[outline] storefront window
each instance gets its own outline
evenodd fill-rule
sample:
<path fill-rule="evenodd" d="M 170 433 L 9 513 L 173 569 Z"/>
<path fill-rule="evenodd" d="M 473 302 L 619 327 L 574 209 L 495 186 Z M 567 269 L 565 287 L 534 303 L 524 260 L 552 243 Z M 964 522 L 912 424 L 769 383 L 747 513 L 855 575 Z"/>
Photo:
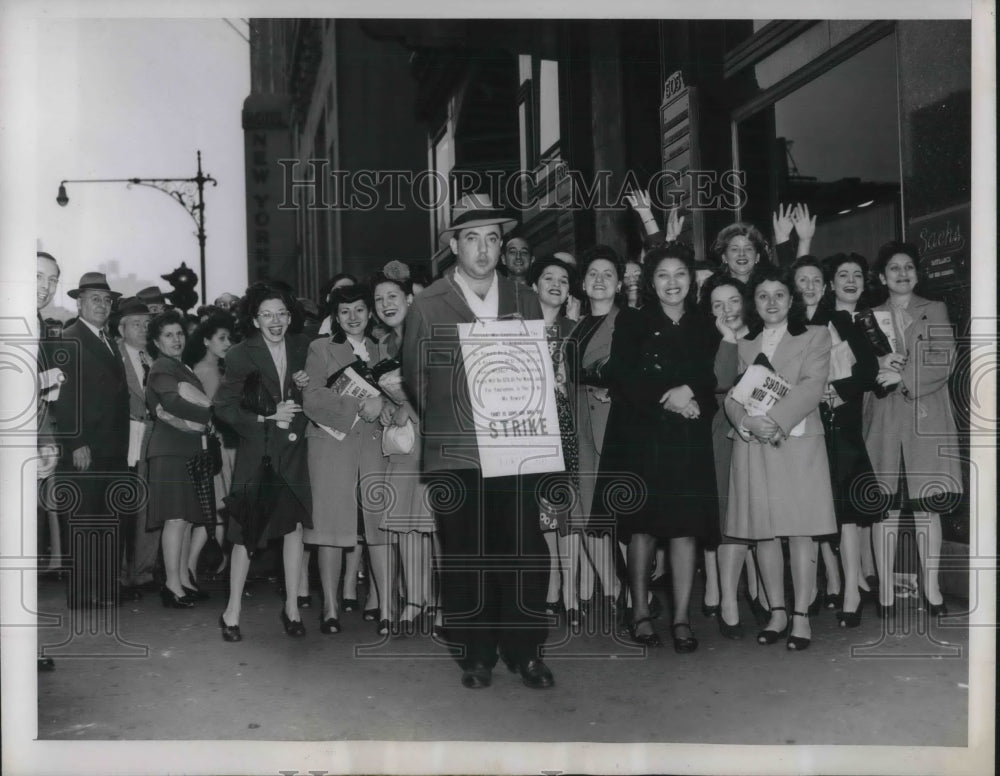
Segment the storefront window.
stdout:
<path fill-rule="evenodd" d="M 740 217 L 762 226 L 770 226 L 771 214 L 780 203 L 806 203 L 819 220 L 811 251 L 819 256 L 847 249 L 871 256 L 878 245 L 901 234 L 900 157 L 895 35 L 887 36 L 737 124 L 739 167 L 746 173 L 747 201 Z"/>

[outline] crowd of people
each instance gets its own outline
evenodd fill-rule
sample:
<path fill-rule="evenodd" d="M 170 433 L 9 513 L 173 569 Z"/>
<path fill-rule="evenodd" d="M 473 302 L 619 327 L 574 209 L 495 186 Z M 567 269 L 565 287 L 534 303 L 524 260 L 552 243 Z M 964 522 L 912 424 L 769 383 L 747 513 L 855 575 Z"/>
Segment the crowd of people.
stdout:
<path fill-rule="evenodd" d="M 945 612 L 938 580 L 941 522 L 962 489 L 958 462 L 937 452 L 957 438 L 947 385 L 955 345 L 944 304 L 917 296 L 919 256 L 913 245 L 889 240 L 872 259 L 848 251 L 819 259 L 809 253 L 817 222 L 805 205 L 781 206 L 773 219 L 773 243 L 753 224 L 737 223 L 722 229 L 701 262 L 680 238 L 684 218 L 672 212 L 662 232 L 642 192 L 629 197 L 645 233 L 642 255 L 627 259 L 607 245 L 537 257 L 515 221 L 481 195 L 462 199 L 446 231 L 456 264 L 433 282 L 395 259 L 363 282 L 343 273 L 328 281 L 315 301 L 301 299 L 282 281 L 254 283 L 241 297 L 226 293 L 192 317 L 169 307 L 156 287 L 123 299 L 99 272 L 87 272 L 69 295 L 79 303 L 79 318 L 61 327 L 41 317 L 60 275 L 55 257 L 38 253 L 39 373 L 49 373 L 55 349 L 76 342 L 40 396 L 41 493 L 76 477 L 85 499 L 103 500 L 104 477 L 133 472 L 149 492 L 141 507 L 120 521 L 121 547 L 88 550 L 110 557 L 74 557 L 69 605 L 106 607 L 153 585 L 167 608 L 206 605 L 199 560 L 209 543 L 228 548 L 208 573 L 228 580 L 228 599 L 217 622 L 225 642 L 241 641 L 241 608 L 251 558 L 280 539 L 284 602 L 278 619 L 289 637 L 305 636 L 313 554 L 321 590 L 319 633 L 338 634 L 343 613 L 360 609 L 379 637 L 432 634 L 456 653 L 465 688 L 486 687 L 499 657 L 536 689 L 555 683 L 538 650 L 555 615 L 576 632 L 597 619 L 640 645 L 660 647 L 653 581 L 670 573 L 670 641 L 678 654 L 699 648 L 690 613 L 698 570 L 704 572 L 702 611 L 728 640 L 744 638 L 738 603 L 741 578 L 759 629 L 754 640 L 800 652 L 811 644 L 810 618 L 828 609 L 844 629 L 859 626 L 866 599 L 883 618 L 894 612 L 893 566 L 901 513 L 913 513 L 922 565 L 922 590 L 933 615 Z M 460 407 L 465 396 L 457 324 L 506 317 L 543 320 L 555 381 L 553 389 L 570 500 L 547 499 L 535 477 L 484 479 Z M 740 392 L 754 366 L 763 368 L 783 387 L 766 410 Z M 342 390 L 347 374 L 362 374 L 368 393 Z M 358 577 L 362 561 L 367 569 L 367 600 L 359 604 Z M 490 565 L 494 555 L 524 559 L 524 565 Z M 96 578 L 108 568 L 122 571 L 118 581 Z M 49 536 L 57 556 L 60 531 Z"/>

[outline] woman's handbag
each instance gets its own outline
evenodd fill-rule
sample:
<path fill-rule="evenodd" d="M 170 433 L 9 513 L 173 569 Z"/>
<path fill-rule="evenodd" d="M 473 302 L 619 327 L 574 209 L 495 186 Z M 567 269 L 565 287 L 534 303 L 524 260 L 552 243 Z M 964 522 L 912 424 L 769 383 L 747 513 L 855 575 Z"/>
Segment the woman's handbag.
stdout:
<path fill-rule="evenodd" d="M 382 439 L 382 447 L 383 455 L 407 454 L 413 451 L 415 444 L 415 429 L 412 421 L 408 420 L 404 426 L 391 425 L 383 430 Z"/>
<path fill-rule="evenodd" d="M 262 376 L 259 370 L 255 370 L 248 375 L 244 383 L 241 406 L 248 411 L 265 418 L 275 414 L 277 407 L 275 400 L 263 384 Z"/>
<path fill-rule="evenodd" d="M 203 450 L 186 460 L 186 468 L 197 495 L 198 501 L 202 516 L 202 523 L 214 524 L 216 519 L 214 480 L 215 473 L 213 456 L 210 440 L 215 438 L 213 434 L 202 438 Z M 218 457 L 221 470 L 221 450 Z"/>

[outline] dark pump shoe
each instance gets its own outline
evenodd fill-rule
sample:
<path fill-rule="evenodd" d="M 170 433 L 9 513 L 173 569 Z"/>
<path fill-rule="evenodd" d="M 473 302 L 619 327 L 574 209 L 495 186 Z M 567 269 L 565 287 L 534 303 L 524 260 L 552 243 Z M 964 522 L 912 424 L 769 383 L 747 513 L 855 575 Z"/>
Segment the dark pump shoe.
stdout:
<path fill-rule="evenodd" d="M 490 687 L 492 679 L 492 669 L 484 664 L 478 662 L 473 664 L 464 670 L 461 679 L 462 686 L 469 689 L 478 689 Z"/>
<path fill-rule="evenodd" d="M 523 684 L 532 689 L 544 689 L 553 687 L 555 683 L 553 674 L 541 659 L 532 659 L 520 664 L 518 668 Z"/>
<path fill-rule="evenodd" d="M 286 634 L 291 637 L 302 637 L 306 635 L 306 631 L 302 620 L 291 620 L 287 615 L 283 608 L 280 612 L 280 618 Z"/>
<path fill-rule="evenodd" d="M 219 620 L 219 624 L 224 641 L 232 643 L 233 642 L 240 642 L 242 639 L 239 624 L 230 626 L 225 623 L 223 615 L 220 615 Z"/>

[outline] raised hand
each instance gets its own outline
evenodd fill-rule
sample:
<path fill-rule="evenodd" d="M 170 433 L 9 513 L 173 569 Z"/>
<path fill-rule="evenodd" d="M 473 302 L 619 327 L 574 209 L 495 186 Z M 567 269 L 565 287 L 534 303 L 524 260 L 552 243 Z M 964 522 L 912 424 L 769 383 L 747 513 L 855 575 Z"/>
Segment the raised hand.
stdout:
<path fill-rule="evenodd" d="M 772 222 L 774 235 L 776 244 L 783 243 L 789 239 L 795 224 L 792 219 L 792 214 L 794 207 L 790 204 L 786 206 L 779 203 L 779 210 L 772 214 Z"/>
<path fill-rule="evenodd" d="M 665 236 L 667 242 L 675 241 L 679 236 L 683 228 L 685 217 L 679 215 L 679 207 L 674 207 L 670 212 L 668 218 Z"/>
<path fill-rule="evenodd" d="M 791 219 L 798 238 L 797 256 L 800 257 L 809 253 L 811 245 L 811 241 L 815 233 L 817 217 L 813 216 L 810 218 L 808 206 L 803 203 L 799 203 L 794 209 L 791 215 Z"/>
<path fill-rule="evenodd" d="M 651 212 L 651 207 L 650 198 L 647 191 L 643 190 L 631 190 L 625 196 L 626 202 L 638 213 L 642 214 Z"/>

